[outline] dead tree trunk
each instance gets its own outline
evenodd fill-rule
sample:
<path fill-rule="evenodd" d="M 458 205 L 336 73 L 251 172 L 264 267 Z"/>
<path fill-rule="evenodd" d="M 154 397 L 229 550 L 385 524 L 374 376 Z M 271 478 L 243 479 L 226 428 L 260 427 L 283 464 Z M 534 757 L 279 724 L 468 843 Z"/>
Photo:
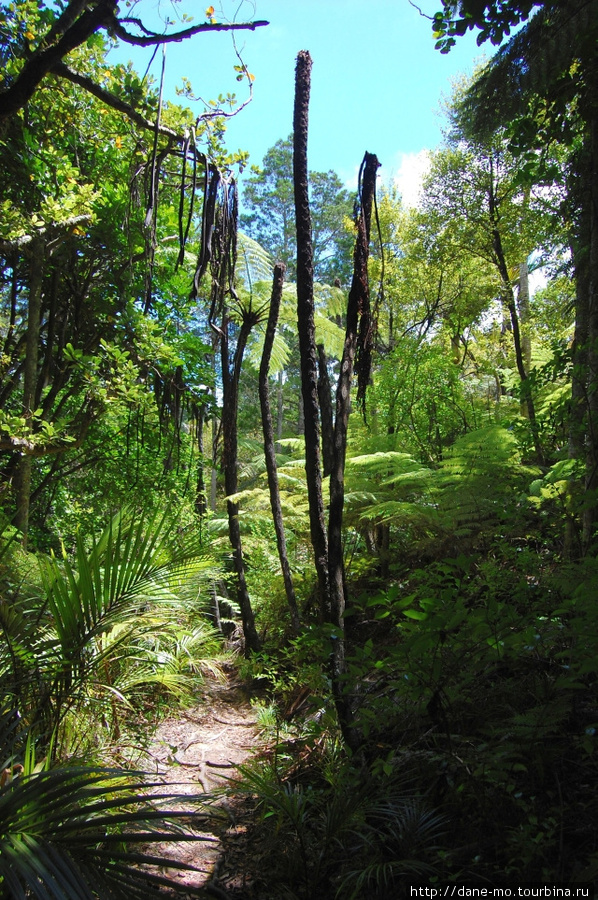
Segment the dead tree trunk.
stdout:
<path fill-rule="evenodd" d="M 297 241 L 297 304 L 302 396 L 303 400 L 307 487 L 308 491 L 311 541 L 314 550 L 319 592 L 319 607 L 322 620 L 330 622 L 330 600 L 327 539 L 324 514 L 320 449 L 317 355 L 315 335 L 313 284 L 313 253 L 311 219 L 308 188 L 307 144 L 308 132 L 308 114 L 310 91 L 311 57 L 307 51 L 300 51 L 297 58 L 294 109 L 293 172 Z"/>
<path fill-rule="evenodd" d="M 336 624 L 342 624 L 345 604 L 344 570 L 342 544 L 342 530 L 344 499 L 344 479 L 348 426 L 355 355 L 357 347 L 360 317 L 369 315 L 368 263 L 371 214 L 375 191 L 376 173 L 379 165 L 376 155 L 367 153 L 364 162 L 364 174 L 361 195 L 361 210 L 357 224 L 357 234 L 354 253 L 354 270 L 347 308 L 345 339 L 336 396 L 336 412 L 334 432 L 334 461 L 330 478 L 330 496 L 328 542 L 329 571 L 333 619 Z M 364 328 L 369 329 L 369 322 Z"/>
<path fill-rule="evenodd" d="M 223 438 L 222 461 L 227 501 L 229 540 L 232 547 L 235 570 L 237 578 L 237 598 L 241 612 L 246 654 L 259 651 L 261 647 L 261 642 L 256 629 L 254 616 L 246 580 L 244 560 L 239 520 L 239 504 L 230 498 L 238 492 L 238 435 L 237 430 L 239 385 L 242 361 L 248 337 L 255 321 L 249 316 L 244 317 L 237 339 L 232 366 L 230 366 L 227 315 L 224 309 L 222 320 L 221 349 L 223 388 L 222 432 Z"/>
<path fill-rule="evenodd" d="M 344 479 L 348 426 L 355 355 L 358 345 L 361 357 L 360 388 L 364 392 L 369 376 L 369 364 L 371 349 L 371 330 L 368 273 L 368 262 L 371 214 L 375 192 L 376 174 L 379 164 L 376 156 L 368 153 L 364 159 L 361 193 L 361 209 L 357 224 L 357 234 L 354 253 L 354 270 L 347 308 L 345 340 L 337 388 L 334 436 L 334 460 L 330 476 L 330 497 L 328 539 L 328 554 L 332 618 L 339 631 L 339 638 L 334 642 L 333 659 L 333 680 L 338 683 L 334 693 L 340 698 L 337 704 L 341 728 L 346 741 L 356 751 L 359 740 L 352 727 L 352 714 L 350 698 L 340 687 L 344 670 L 344 642 L 340 637 L 343 627 L 346 602 L 346 587 L 343 554 L 342 531 L 344 500 Z"/>
<path fill-rule="evenodd" d="M 322 440 L 323 473 L 324 477 L 330 475 L 334 462 L 334 420 L 330 381 L 328 371 L 328 362 L 323 344 L 317 344 L 318 356 L 318 394 L 321 418 Z"/>
<path fill-rule="evenodd" d="M 281 301 L 285 269 L 284 264 L 278 263 L 274 269 L 273 283 L 269 315 L 266 331 L 259 374 L 259 392 L 264 443 L 264 448 L 271 506 L 276 536 L 279 557 L 291 619 L 293 634 L 299 634 L 300 622 L 293 582 L 287 551 L 277 472 L 274 433 L 269 399 L 268 372 Z"/>

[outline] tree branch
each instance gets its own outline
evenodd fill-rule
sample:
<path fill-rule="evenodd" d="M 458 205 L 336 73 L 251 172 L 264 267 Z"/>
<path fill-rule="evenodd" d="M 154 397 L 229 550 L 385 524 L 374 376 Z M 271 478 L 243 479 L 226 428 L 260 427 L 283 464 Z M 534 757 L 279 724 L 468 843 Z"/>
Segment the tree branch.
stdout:
<path fill-rule="evenodd" d="M 117 37 L 127 43 L 139 46 L 149 46 L 182 41 L 202 32 L 219 31 L 256 30 L 256 28 L 269 25 L 268 21 L 262 20 L 246 23 L 218 23 L 214 24 L 208 23 L 191 27 L 187 29 L 169 34 L 161 34 L 150 32 L 142 24 L 139 20 L 134 19 L 122 21 L 131 21 L 145 32 L 145 36 L 133 35 L 125 29 L 120 21 L 115 18 L 110 27 L 110 31 Z"/>
<path fill-rule="evenodd" d="M 100 0 L 93 8 L 87 10 L 70 26 L 56 43 L 44 49 L 38 49 L 27 62 L 12 85 L 0 95 L 0 119 L 15 113 L 27 103 L 45 76 L 70 52 L 83 43 L 100 28 L 110 26 L 115 19 L 116 0 Z"/>
<path fill-rule="evenodd" d="M 88 411 L 80 424 L 80 429 L 76 438 L 67 439 L 62 442 L 43 444 L 19 436 L 0 436 L 0 451 L 11 451 L 16 452 L 23 456 L 28 456 L 36 458 L 59 454 L 72 450 L 80 448 L 84 442 L 94 416 L 94 412 Z"/>
<path fill-rule="evenodd" d="M 26 63 L 14 82 L 5 90 L 0 93 L 0 120 L 14 114 L 29 101 L 46 75 L 52 72 L 75 80 L 64 71 L 58 71 L 64 65 L 63 60 L 70 52 L 82 44 L 97 31 L 105 29 L 126 43 L 142 46 L 149 46 L 182 41 L 200 32 L 250 30 L 270 24 L 263 20 L 248 23 L 214 24 L 207 23 L 169 34 L 158 34 L 150 31 L 137 19 L 123 19 L 134 24 L 144 32 L 144 37 L 129 33 L 116 16 L 117 0 L 71 0 Z M 144 119 L 130 107 L 126 109 L 115 104 L 122 102 L 106 92 L 101 95 L 96 91 L 104 91 L 98 86 L 90 87 L 94 83 L 75 73 L 71 74 L 83 80 L 76 82 L 111 106 L 124 112 L 144 128 L 156 129 L 153 123 L 148 126 Z M 174 136 L 166 131 L 161 131 L 169 136 Z"/>
<path fill-rule="evenodd" d="M 108 106 L 124 114 L 134 123 L 147 130 L 155 131 L 176 141 L 182 144 L 183 136 L 165 126 L 159 125 L 156 129 L 156 123 L 144 117 L 130 104 L 110 92 L 99 85 L 90 78 L 71 69 L 63 62 L 59 62 L 52 68 L 52 73 L 69 81 L 83 88 Z"/>
<path fill-rule="evenodd" d="M 56 20 L 48 33 L 44 37 L 40 44 L 40 49 L 48 47 L 55 43 L 56 39 L 65 34 L 73 25 L 79 16 L 83 14 L 90 5 L 90 0 L 71 0 L 62 13 Z"/>

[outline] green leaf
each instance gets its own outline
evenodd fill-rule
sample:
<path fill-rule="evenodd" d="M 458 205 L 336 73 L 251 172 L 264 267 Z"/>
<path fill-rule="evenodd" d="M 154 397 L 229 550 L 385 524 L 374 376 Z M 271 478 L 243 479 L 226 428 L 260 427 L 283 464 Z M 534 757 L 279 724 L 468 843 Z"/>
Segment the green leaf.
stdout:
<path fill-rule="evenodd" d="M 415 620 L 422 621 L 428 618 L 428 614 L 423 611 L 411 609 L 403 610 L 403 614 L 407 617 Z"/>

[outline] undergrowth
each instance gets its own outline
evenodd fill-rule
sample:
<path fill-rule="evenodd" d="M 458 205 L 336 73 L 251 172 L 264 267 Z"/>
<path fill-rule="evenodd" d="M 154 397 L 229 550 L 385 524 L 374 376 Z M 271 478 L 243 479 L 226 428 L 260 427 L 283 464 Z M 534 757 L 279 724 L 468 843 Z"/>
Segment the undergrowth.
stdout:
<path fill-rule="evenodd" d="M 521 536 L 497 540 L 490 549 L 437 560 L 422 569 L 408 569 L 384 590 L 364 592 L 350 610 L 346 686 L 361 747 L 353 756 L 341 748 L 326 673 L 324 630 L 320 629 L 320 668 L 314 667 L 317 627 L 269 656 L 263 654 L 245 666 L 270 684 L 269 722 L 275 748 L 270 757 L 242 770 L 243 788 L 254 797 L 262 816 L 258 827 L 260 868 L 268 870 L 274 897 L 321 898 L 396 898 L 410 882 L 512 885 L 525 882 L 572 884 L 592 881 L 598 874 L 598 852 L 594 824 L 598 813 L 596 735 L 598 731 L 596 676 L 598 669 L 598 613 L 594 601 L 598 569 L 592 560 L 566 566 Z"/>

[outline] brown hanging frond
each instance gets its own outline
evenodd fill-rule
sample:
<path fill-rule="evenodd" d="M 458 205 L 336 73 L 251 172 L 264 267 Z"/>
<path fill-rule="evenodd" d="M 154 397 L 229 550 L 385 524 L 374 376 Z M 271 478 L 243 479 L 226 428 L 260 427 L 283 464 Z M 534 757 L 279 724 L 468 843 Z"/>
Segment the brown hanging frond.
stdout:
<path fill-rule="evenodd" d="M 159 183 L 159 175 L 162 162 L 170 150 L 170 141 L 168 148 L 158 152 L 158 139 L 160 131 L 165 70 L 165 50 L 163 46 L 161 76 L 151 161 L 149 172 L 149 178 L 146 213 L 144 224 L 146 244 L 146 251 L 148 259 L 146 275 L 144 313 L 148 313 L 150 309 L 152 300 L 152 283 L 155 257 Z"/>
<path fill-rule="evenodd" d="M 217 314 L 221 300 L 228 294 L 236 299 L 234 287 L 234 278 L 237 250 L 238 201 L 236 183 L 233 178 L 228 178 L 213 164 L 206 161 L 204 181 L 204 192 L 200 246 L 193 282 L 192 297 L 196 298 L 199 294 L 200 283 L 209 266 L 212 278 L 212 285 L 217 289 L 212 291 L 213 298 L 209 317 L 212 324 Z"/>
<path fill-rule="evenodd" d="M 232 179 L 227 179 L 218 171 L 219 179 L 215 198 L 216 206 L 211 236 L 210 259 L 210 269 L 212 280 L 212 300 L 209 320 L 211 325 L 215 324 L 215 319 L 221 312 L 226 297 L 231 297 L 234 301 L 238 300 L 234 285 L 234 281 L 237 253 L 238 199 L 236 182 Z"/>
<path fill-rule="evenodd" d="M 177 268 L 184 263 L 184 256 L 194 212 L 197 189 L 197 182 L 198 164 L 202 165 L 207 173 L 207 161 L 205 155 L 197 150 L 195 129 L 191 128 L 185 136 L 182 151 L 182 168 L 179 201 L 178 221 L 179 229 L 179 252 L 177 260 Z M 187 189 L 187 165 L 191 161 L 191 180 L 189 194 L 189 204 L 185 221 L 185 201 Z M 204 189 L 206 183 L 204 178 Z"/>
<path fill-rule="evenodd" d="M 208 164 L 205 159 L 203 186 L 203 196 L 202 219 L 199 250 L 193 282 L 191 295 L 194 300 L 199 294 L 200 283 L 206 271 L 210 261 L 212 252 L 212 238 L 217 207 L 217 199 L 219 180 L 219 173 L 217 168 Z"/>
<path fill-rule="evenodd" d="M 179 239 L 179 253 L 177 259 L 176 267 L 180 266 L 184 261 L 185 243 L 185 233 L 184 218 L 187 164 L 191 137 L 190 132 L 186 131 L 182 147 L 182 161 L 181 178 L 179 196 L 178 221 Z M 190 200 L 191 207 L 193 203 L 193 191 Z"/>

